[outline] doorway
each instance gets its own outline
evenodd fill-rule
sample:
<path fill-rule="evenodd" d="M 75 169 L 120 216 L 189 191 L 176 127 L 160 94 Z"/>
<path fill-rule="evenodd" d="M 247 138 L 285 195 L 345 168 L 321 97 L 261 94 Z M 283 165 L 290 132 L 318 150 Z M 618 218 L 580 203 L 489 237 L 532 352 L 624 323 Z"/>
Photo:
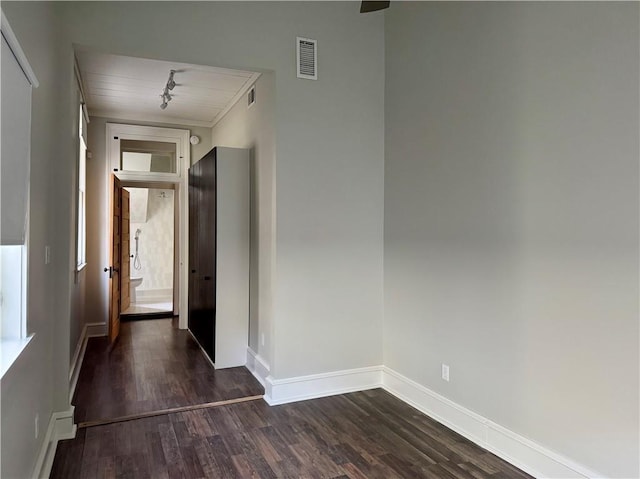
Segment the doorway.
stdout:
<path fill-rule="evenodd" d="M 175 278 L 175 211 L 176 196 L 173 188 L 154 188 L 139 186 L 123 188 L 129 193 L 129 227 L 123 230 L 123 243 L 123 249 L 127 248 L 124 242 L 128 241 L 129 273 L 128 289 L 129 297 L 129 306 L 121 311 L 121 320 L 144 319 L 173 316 L 174 306 L 173 306 Z M 127 287 L 125 275 L 127 268 L 123 267 L 122 290 Z"/>
<path fill-rule="evenodd" d="M 130 248 L 127 252 L 121 252 L 123 270 L 120 278 L 121 296 L 125 301 L 118 302 L 116 297 L 110 297 L 110 307 L 125 319 L 150 319 L 154 317 L 178 316 L 178 324 L 181 329 L 186 329 L 186 311 L 187 290 L 185 268 L 187 232 L 186 215 L 179 214 L 186 209 L 186 182 L 187 170 L 190 163 L 189 130 L 122 124 L 107 123 L 107 175 L 116 177 L 122 190 L 132 207 L 133 221 L 122 225 L 122 248 Z M 168 223 L 173 217 L 173 224 Z"/>

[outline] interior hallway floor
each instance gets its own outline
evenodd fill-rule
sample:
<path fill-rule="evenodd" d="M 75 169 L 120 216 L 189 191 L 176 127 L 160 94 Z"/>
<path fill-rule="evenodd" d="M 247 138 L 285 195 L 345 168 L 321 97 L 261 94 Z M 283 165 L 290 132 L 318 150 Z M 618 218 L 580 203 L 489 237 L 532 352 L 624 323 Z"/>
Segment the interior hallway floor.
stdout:
<path fill-rule="evenodd" d="M 201 404 L 264 394 L 264 389 L 248 370 L 244 367 L 215 370 L 188 331 L 177 329 L 177 319 L 162 319 L 122 322 L 120 328 L 120 336 L 111 350 L 107 337 L 89 339 L 72 404 L 75 405 L 75 423 L 110 419 L 171 408 Z"/>
<path fill-rule="evenodd" d="M 55 479 L 136 477 L 145 478 L 356 478 L 511 479 L 527 479 L 531 477 L 380 389 L 270 407 L 261 399 L 242 403 L 80 429 L 76 438 L 59 443 L 50 477 Z"/>

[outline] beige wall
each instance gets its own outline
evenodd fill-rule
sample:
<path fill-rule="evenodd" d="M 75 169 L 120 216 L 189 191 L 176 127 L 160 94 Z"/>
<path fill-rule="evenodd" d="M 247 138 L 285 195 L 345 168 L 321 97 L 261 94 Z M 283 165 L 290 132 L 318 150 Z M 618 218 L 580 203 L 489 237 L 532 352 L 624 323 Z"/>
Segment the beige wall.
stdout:
<path fill-rule="evenodd" d="M 639 331 L 638 327 L 639 167 L 639 5 L 635 3 L 434 3 L 394 3 L 386 16 L 385 302 L 384 351 L 386 365 L 448 398 L 544 446 L 609 477 L 638 477 Z M 451 382 L 440 380 L 441 362 L 450 365 Z"/>
<path fill-rule="evenodd" d="M 272 283 L 273 279 L 275 206 L 274 202 L 275 160 L 275 135 L 274 128 L 275 106 L 275 79 L 273 73 L 265 73 L 255 82 L 256 102 L 249 109 L 245 97 L 240 98 L 236 104 L 212 130 L 212 147 L 219 146 L 246 148 L 250 150 L 251 190 L 250 315 L 249 346 L 269 364 L 272 354 L 267 345 L 271 345 L 272 309 Z M 264 345 L 260 340 L 264 336 Z"/>

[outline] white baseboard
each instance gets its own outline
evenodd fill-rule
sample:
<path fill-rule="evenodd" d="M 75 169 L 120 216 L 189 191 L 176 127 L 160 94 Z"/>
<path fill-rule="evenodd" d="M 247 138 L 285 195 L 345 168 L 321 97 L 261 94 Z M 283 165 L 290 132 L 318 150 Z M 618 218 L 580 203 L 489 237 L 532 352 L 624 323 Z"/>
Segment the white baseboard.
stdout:
<path fill-rule="evenodd" d="M 173 289 L 169 288 L 165 289 L 139 289 L 139 287 L 136 291 L 136 304 L 154 303 L 163 302 L 173 302 Z"/>
<path fill-rule="evenodd" d="M 404 402 L 524 471 L 536 477 L 553 479 L 584 479 L 601 478 L 605 476 L 548 449 L 440 395 L 385 366 L 376 366 L 305 376 L 282 379 L 275 379 L 268 374 L 268 367 L 261 361 L 256 353 L 249 348 L 247 358 L 247 366 L 259 380 L 264 377 L 265 394 L 264 399 L 270 406 L 381 387 Z"/>
<path fill-rule="evenodd" d="M 107 336 L 108 332 L 107 323 L 89 323 L 84 326 L 87 328 L 87 338 L 96 337 L 102 337 Z"/>
<path fill-rule="evenodd" d="M 49 478 L 51 471 L 57 447 L 58 441 L 75 438 L 77 428 L 73 420 L 74 407 L 72 405 L 68 411 L 58 412 L 53 413 L 50 418 L 45 437 L 40 450 L 32 478 L 35 479 L 44 479 Z"/>
<path fill-rule="evenodd" d="M 268 375 L 265 380 L 265 401 L 270 405 L 275 405 L 364 390 L 382 387 L 381 374 L 381 366 L 375 366 L 297 377 L 277 380 Z"/>
<path fill-rule="evenodd" d="M 482 416 L 471 411 L 388 368 L 383 366 L 382 371 L 383 388 L 395 396 L 432 418 L 524 471 L 538 478 L 555 478 L 559 479 L 580 478 L 601 478 L 605 477 L 522 436 L 497 424 Z"/>
<path fill-rule="evenodd" d="M 76 348 L 71 364 L 69 378 L 69 399 L 70 403 L 75 392 L 88 340 L 91 337 L 97 337 L 106 336 L 107 332 L 107 325 L 104 323 L 89 323 L 84 325 L 83 329 Z"/>
<path fill-rule="evenodd" d="M 247 349 L 247 358 L 246 367 L 254 376 L 260 383 L 264 387 L 266 387 L 266 379 L 270 373 L 270 366 L 264 361 L 265 360 L 249 347 Z"/>

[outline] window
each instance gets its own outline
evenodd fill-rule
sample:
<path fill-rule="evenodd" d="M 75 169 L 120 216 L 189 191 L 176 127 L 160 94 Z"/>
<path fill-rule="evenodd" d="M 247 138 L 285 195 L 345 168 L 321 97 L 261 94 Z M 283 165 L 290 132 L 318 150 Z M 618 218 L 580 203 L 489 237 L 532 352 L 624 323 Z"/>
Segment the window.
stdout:
<path fill-rule="evenodd" d="M 178 183 L 186 176 L 189 165 L 189 130 L 133 125 L 107 123 L 107 154 L 109 165 L 109 171 L 113 171 L 118 178 L 123 181 L 154 181 Z"/>
<path fill-rule="evenodd" d="M 1 19 L 1 87 L 1 112 L 0 197 L 0 376 L 1 378 L 26 346 L 30 339 L 27 335 L 27 272 L 29 225 L 29 183 L 31 132 L 31 89 L 38 86 L 37 80 L 3 13 Z"/>
<path fill-rule="evenodd" d="M 85 140 L 86 136 L 86 124 L 84 120 L 83 108 L 81 104 L 79 111 L 79 143 L 78 166 L 78 193 L 77 216 L 77 271 L 81 270 L 86 264 L 86 158 L 87 148 Z"/>

